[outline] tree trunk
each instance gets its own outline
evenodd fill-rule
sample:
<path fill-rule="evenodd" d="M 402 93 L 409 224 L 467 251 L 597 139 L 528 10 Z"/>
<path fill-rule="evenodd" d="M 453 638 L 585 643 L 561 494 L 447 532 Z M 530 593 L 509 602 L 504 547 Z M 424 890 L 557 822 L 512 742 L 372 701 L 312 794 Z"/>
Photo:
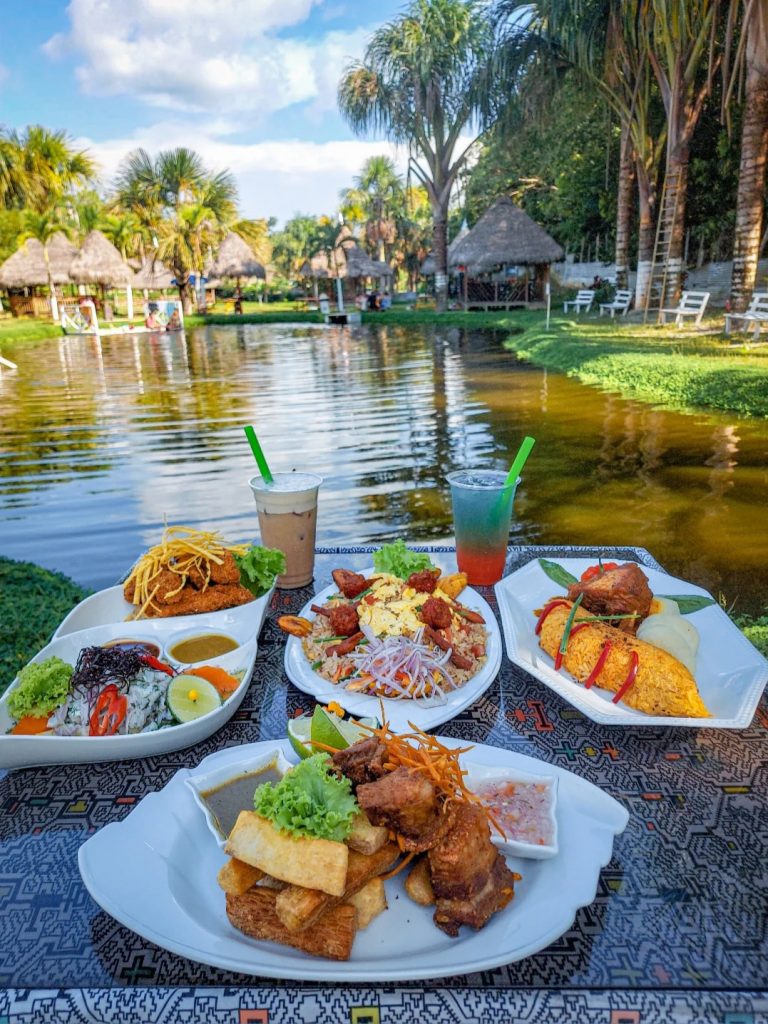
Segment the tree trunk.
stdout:
<path fill-rule="evenodd" d="M 447 203 L 445 207 L 433 206 L 433 252 L 436 266 L 435 277 L 436 312 L 445 312 L 448 304 L 447 247 Z"/>
<path fill-rule="evenodd" d="M 617 289 L 628 289 L 629 248 L 633 200 L 634 169 L 633 152 L 628 123 L 622 126 L 620 154 L 617 205 L 616 238 L 615 245 L 616 285 Z"/>
<path fill-rule="evenodd" d="M 656 192 L 654 183 L 650 180 L 645 167 L 639 159 L 636 163 L 639 214 L 638 219 L 638 256 L 635 301 L 635 310 L 645 309 L 650 282 L 655 236 L 655 214 Z"/>
<path fill-rule="evenodd" d="M 664 208 L 659 214 L 665 218 L 665 227 L 670 233 L 666 293 L 662 298 L 664 305 L 676 305 L 681 295 L 685 270 L 684 259 L 685 237 L 685 224 L 690 153 L 687 141 L 668 149 L 666 169 L 666 188 Z"/>
<path fill-rule="evenodd" d="M 731 292 L 734 311 L 744 311 L 755 286 L 763 220 L 766 171 L 768 160 L 768 36 L 757 11 L 744 30 L 749 32 L 747 43 L 747 77 L 741 143 L 741 153 L 737 199 Z"/>

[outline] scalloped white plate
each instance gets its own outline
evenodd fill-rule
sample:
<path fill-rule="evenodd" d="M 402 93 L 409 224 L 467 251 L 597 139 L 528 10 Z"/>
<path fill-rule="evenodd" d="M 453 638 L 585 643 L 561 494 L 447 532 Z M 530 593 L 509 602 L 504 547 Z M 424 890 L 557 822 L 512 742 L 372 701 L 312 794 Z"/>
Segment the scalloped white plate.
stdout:
<path fill-rule="evenodd" d="M 477 591 L 468 587 L 461 593 L 461 604 L 482 614 L 488 634 L 486 649 L 487 657 L 485 665 L 461 687 L 449 693 L 444 704 L 429 699 L 401 700 L 368 696 L 346 690 L 343 686 L 334 684 L 312 669 L 298 638 L 290 636 L 287 641 L 285 655 L 285 670 L 288 677 L 298 688 L 325 704 L 333 700 L 355 717 L 381 718 L 381 707 L 393 731 L 407 731 L 410 722 L 423 729 L 432 728 L 453 718 L 488 689 L 499 671 L 502 655 L 501 632 L 494 612 Z M 311 604 L 323 604 L 333 594 L 338 592 L 338 587 L 331 585 L 314 596 L 298 614 L 313 621 L 315 613 L 311 611 Z M 365 575 L 375 572 L 371 569 Z"/>
<path fill-rule="evenodd" d="M 741 729 L 750 725 L 768 678 L 768 663 L 716 603 L 686 616 L 699 632 L 700 640 L 695 676 L 701 697 L 713 717 L 707 719 L 648 715 L 620 703 L 615 706 L 611 700 L 613 694 L 596 686 L 587 690 L 564 670 L 555 672 L 553 660 L 540 647 L 534 632 L 536 621 L 533 611 L 543 605 L 547 599 L 565 592 L 542 569 L 537 558 L 503 579 L 495 587 L 509 659 L 539 680 L 595 722 L 606 725 Z M 712 598 L 704 589 L 639 563 L 654 594 L 671 596 L 689 594 Z M 596 562 L 595 558 L 563 558 L 551 559 L 578 578 L 585 569 Z"/>
<path fill-rule="evenodd" d="M 555 776 L 559 779 L 559 854 L 548 860 L 531 861 L 508 858 L 509 865 L 523 875 L 512 903 L 478 932 L 464 927 L 457 939 L 450 938 L 433 925 L 431 909 L 417 906 L 404 894 L 402 874 L 386 882 L 389 909 L 356 937 L 350 961 L 344 962 L 315 958 L 290 948 L 249 938 L 228 923 L 224 895 L 216 883 L 217 871 L 226 860 L 184 779 L 278 749 L 295 762 L 288 741 L 268 741 L 213 753 L 192 772 L 181 769 L 161 792 L 145 797 L 125 820 L 105 826 L 80 848 L 78 860 L 82 879 L 95 901 L 115 919 L 144 938 L 191 960 L 250 975 L 327 982 L 389 982 L 449 976 L 490 969 L 521 959 L 546 947 L 570 927 L 578 909 L 594 901 L 601 867 L 611 860 L 614 836 L 624 831 L 629 814 L 616 800 L 583 779 L 557 767 L 495 747 L 476 745 L 466 762 Z M 458 746 L 462 741 L 440 737 L 442 743 Z"/>

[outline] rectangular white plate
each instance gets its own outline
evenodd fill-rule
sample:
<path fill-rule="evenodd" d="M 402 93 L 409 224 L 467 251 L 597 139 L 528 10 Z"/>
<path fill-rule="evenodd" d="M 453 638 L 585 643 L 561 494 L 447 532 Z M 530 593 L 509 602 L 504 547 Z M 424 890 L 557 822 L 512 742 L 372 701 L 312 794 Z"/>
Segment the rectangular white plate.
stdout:
<path fill-rule="evenodd" d="M 490 969 L 526 957 L 550 944 L 570 927 L 578 908 L 594 901 L 600 870 L 611 858 L 614 837 L 625 829 L 629 814 L 617 801 L 590 783 L 562 769 L 499 748 L 476 745 L 466 762 L 559 777 L 559 854 L 548 860 L 526 861 L 509 858 L 509 865 L 523 875 L 512 903 L 479 931 L 463 928 L 458 938 L 449 938 L 432 923 L 432 908 L 417 907 L 404 893 L 402 874 L 386 882 L 389 908 L 356 937 L 350 962 L 338 962 L 309 956 L 291 948 L 249 938 L 230 925 L 225 910 L 225 898 L 215 879 L 226 859 L 185 781 L 191 772 L 183 768 L 160 793 L 148 795 L 123 821 L 105 826 L 79 849 L 79 866 L 83 881 L 96 902 L 119 922 L 154 943 L 191 960 L 250 975 L 329 982 L 382 982 L 441 977 Z M 297 760 L 287 741 L 270 741 L 225 749 L 207 757 L 192 774 L 207 773 L 228 763 L 239 764 L 279 748 L 291 761 Z M 442 743 L 459 746 L 462 741 L 440 737 Z"/>
<path fill-rule="evenodd" d="M 534 631 L 536 622 L 534 611 L 552 597 L 564 596 L 565 591 L 546 575 L 537 558 L 502 580 L 495 587 L 509 659 L 539 680 L 595 722 L 607 725 L 745 729 L 751 722 L 768 678 L 768 663 L 716 603 L 686 616 L 699 632 L 700 640 L 695 676 L 701 697 L 712 715 L 709 719 L 653 716 L 610 701 L 614 695 L 595 686 L 587 690 L 564 670 L 556 672 L 552 660 L 540 647 Z M 640 564 L 655 595 L 698 595 L 712 598 L 703 588 Z M 587 567 L 596 563 L 596 558 L 552 558 L 577 579 Z"/>

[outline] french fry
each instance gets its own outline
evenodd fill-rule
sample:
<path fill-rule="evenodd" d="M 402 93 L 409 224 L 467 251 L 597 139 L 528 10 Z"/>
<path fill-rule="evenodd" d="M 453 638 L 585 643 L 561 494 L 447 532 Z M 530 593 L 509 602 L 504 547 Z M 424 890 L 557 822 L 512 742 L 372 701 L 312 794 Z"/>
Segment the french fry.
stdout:
<path fill-rule="evenodd" d="M 224 892 L 235 895 L 239 895 L 245 892 L 260 879 L 264 877 L 264 873 L 260 869 L 232 857 L 220 870 L 217 877 L 218 883 Z"/>
<path fill-rule="evenodd" d="M 338 960 L 348 960 L 356 932 L 357 911 L 353 906 L 346 904 L 337 905 L 326 912 L 317 922 L 317 927 L 297 932 L 287 930 L 275 913 L 275 903 L 279 894 L 272 889 L 256 886 L 241 895 L 226 894 L 226 910 L 228 918 L 234 927 L 255 939 L 270 941 L 293 947 L 315 956 Z"/>
<path fill-rule="evenodd" d="M 411 869 L 405 882 L 405 891 L 412 900 L 422 906 L 432 905 L 436 902 L 429 870 L 428 858 L 425 856 L 418 859 Z"/>
<path fill-rule="evenodd" d="M 365 929 L 373 919 L 388 908 L 384 883 L 381 878 L 377 877 L 368 882 L 364 887 L 350 897 L 349 902 L 357 911 L 357 922 L 359 931 Z"/>
<path fill-rule="evenodd" d="M 350 850 L 345 888 L 341 897 L 335 898 L 317 890 L 293 885 L 286 888 L 278 896 L 275 908 L 278 918 L 285 927 L 292 931 L 304 930 L 317 922 L 319 917 L 331 907 L 338 903 L 347 901 L 373 878 L 385 872 L 398 858 L 400 851 L 396 843 L 389 843 L 371 855 L 364 855 Z"/>
<path fill-rule="evenodd" d="M 235 858 L 262 870 L 266 874 L 293 885 L 318 888 L 332 896 L 342 896 L 345 890 L 349 852 L 347 844 L 321 839 L 288 835 L 277 830 L 270 821 L 251 811 L 241 811 L 226 843 L 225 852 Z"/>
<path fill-rule="evenodd" d="M 374 826 L 361 810 L 352 820 L 352 829 L 347 839 L 347 844 L 351 850 L 368 855 L 375 853 L 384 846 L 388 838 L 388 829 L 381 826 Z"/>

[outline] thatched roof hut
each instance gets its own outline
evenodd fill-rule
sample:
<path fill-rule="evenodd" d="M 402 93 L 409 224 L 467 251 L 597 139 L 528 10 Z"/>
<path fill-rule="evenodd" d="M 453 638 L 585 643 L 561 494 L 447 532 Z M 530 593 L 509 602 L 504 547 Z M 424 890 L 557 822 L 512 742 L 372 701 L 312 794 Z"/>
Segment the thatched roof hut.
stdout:
<path fill-rule="evenodd" d="M 300 272 L 301 276 L 320 279 L 384 277 L 392 277 L 393 273 L 389 264 L 370 258 L 362 249 L 345 224 L 338 235 L 334 248 L 330 253 L 323 251 L 317 253 L 303 265 Z"/>
<path fill-rule="evenodd" d="M 216 257 L 208 273 L 209 278 L 232 278 L 236 279 L 251 278 L 266 279 L 266 271 L 246 242 L 234 232 L 229 232 L 221 244 Z"/>
<path fill-rule="evenodd" d="M 118 249 L 99 230 L 92 230 L 86 237 L 79 252 L 75 255 L 70 264 L 69 271 L 71 280 L 79 284 L 91 284 L 119 286 L 125 287 L 134 283 L 134 273 L 124 261 Z"/>
<path fill-rule="evenodd" d="M 519 207 L 509 197 L 503 196 L 498 198 L 465 236 L 451 250 L 450 267 L 464 266 L 471 275 L 487 273 L 498 267 L 512 264 L 523 265 L 542 265 L 563 260 L 564 254 L 563 249 Z"/>
<path fill-rule="evenodd" d="M 142 290 L 161 290 L 173 287 L 174 274 L 162 262 L 147 256 L 137 269 L 132 283 L 135 288 Z"/>
<path fill-rule="evenodd" d="M 32 287 L 49 284 L 43 245 L 38 240 L 30 238 L 0 266 L 0 286 L 7 288 Z M 52 237 L 48 244 L 48 256 L 54 284 L 70 284 L 69 267 L 73 258 L 77 253 L 77 249 L 66 237 L 63 233 L 59 232 Z"/>

